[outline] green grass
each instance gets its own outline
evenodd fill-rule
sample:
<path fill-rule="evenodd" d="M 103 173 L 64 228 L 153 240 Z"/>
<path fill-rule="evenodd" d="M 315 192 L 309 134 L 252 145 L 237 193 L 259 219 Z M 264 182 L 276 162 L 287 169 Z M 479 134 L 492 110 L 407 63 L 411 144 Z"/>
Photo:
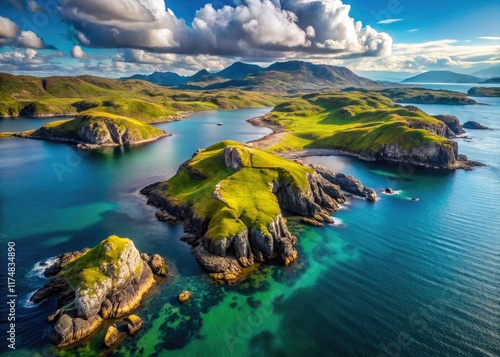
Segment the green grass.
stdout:
<path fill-rule="evenodd" d="M 131 244 L 133 244 L 131 240 L 113 235 L 104 240 L 99 244 L 81 256 L 65 266 L 61 273 L 68 281 L 73 290 L 79 287 L 83 290 L 92 289 L 92 287 L 104 280 L 110 278 L 101 268 L 101 264 L 117 264 L 123 251 Z"/>
<path fill-rule="evenodd" d="M 102 130 L 102 134 L 106 134 L 107 129 L 106 124 L 115 124 L 120 132 L 127 130 L 134 141 L 141 141 L 148 140 L 164 135 L 163 131 L 155 127 L 136 119 L 98 111 L 95 109 L 91 109 L 70 120 L 65 120 L 52 122 L 45 125 L 39 130 L 34 132 L 32 136 L 38 136 L 43 131 L 49 129 L 55 135 L 62 138 L 69 138 L 77 140 L 83 140 L 79 137 L 79 133 L 82 127 L 90 127 L 93 131 L 98 133 Z"/>
<path fill-rule="evenodd" d="M 196 217 L 203 219 L 210 219 L 207 235 L 213 240 L 233 237 L 246 227 L 250 228 L 255 227 L 267 234 L 269 225 L 281 212 L 276 196 L 271 191 L 271 184 L 278 180 L 286 182 L 301 188 L 305 188 L 307 184 L 306 174 L 311 173 L 312 169 L 264 151 L 252 148 L 240 143 L 232 141 L 223 141 L 203 150 L 191 160 L 187 167 L 169 180 L 160 185 L 159 189 L 164 196 L 175 203 L 192 205 Z M 228 168 L 224 161 L 224 148 L 229 146 L 235 148 L 239 151 L 244 166 L 236 171 Z M 214 198 L 214 190 L 218 184 L 220 188 L 219 193 L 222 201 Z M 190 176 L 189 172 L 197 172 L 198 176 Z"/>
<path fill-rule="evenodd" d="M 269 118 L 286 129 L 287 133 L 283 140 L 267 149 L 276 152 L 292 150 L 301 150 L 307 148 L 317 148 L 340 149 L 364 155 L 376 155 L 384 145 L 396 144 L 403 148 L 409 149 L 429 144 L 448 145 L 448 140 L 427 130 L 410 128 L 415 123 L 431 127 L 439 127 L 443 125 L 436 119 L 420 111 L 413 111 L 402 107 L 380 93 L 370 92 L 339 92 L 335 93 L 318 93 L 295 97 L 291 100 L 275 107 Z"/>
<path fill-rule="evenodd" d="M 473 87 L 469 89 L 468 94 L 468 95 L 480 97 L 500 97 L 500 87 Z"/>
<path fill-rule="evenodd" d="M 43 78 L 5 74 L 0 74 L 0 117 L 55 115 L 66 115 L 87 110 L 93 108 L 103 112 L 131 117 L 150 123 L 163 122 L 173 120 L 173 116 L 181 111 L 194 111 L 273 106 L 280 101 L 280 97 L 267 93 L 261 93 L 238 90 L 192 91 L 171 89 L 140 80 L 131 80 L 121 81 L 88 76 L 70 77 L 53 77 Z"/>

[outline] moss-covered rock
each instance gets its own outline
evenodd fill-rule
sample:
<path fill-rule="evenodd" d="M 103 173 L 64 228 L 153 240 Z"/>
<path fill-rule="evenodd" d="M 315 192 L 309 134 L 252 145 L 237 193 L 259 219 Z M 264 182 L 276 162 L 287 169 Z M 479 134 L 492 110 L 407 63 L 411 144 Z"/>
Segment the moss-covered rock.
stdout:
<path fill-rule="evenodd" d="M 31 300 L 37 303 L 53 296 L 58 296 L 58 307 L 62 310 L 51 319 L 53 324 L 49 334 L 56 345 L 64 346 L 77 342 L 99 327 L 103 320 L 110 318 L 118 318 L 128 314 L 139 305 L 145 295 L 156 282 L 150 267 L 143 259 L 131 240 L 114 236 L 110 236 L 94 248 L 79 252 L 62 254 L 46 271 L 47 275 L 56 274 L 45 286 L 34 294 Z M 162 257 L 156 258 L 164 262 Z"/>

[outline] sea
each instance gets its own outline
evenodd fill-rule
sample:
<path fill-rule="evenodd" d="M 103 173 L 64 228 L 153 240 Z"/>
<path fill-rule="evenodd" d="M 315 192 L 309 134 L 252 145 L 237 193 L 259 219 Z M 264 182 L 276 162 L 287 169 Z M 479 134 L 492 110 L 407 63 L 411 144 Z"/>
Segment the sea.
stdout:
<path fill-rule="evenodd" d="M 16 138 L 0 139 L 0 323 L 0 351 L 11 356 L 412 356 L 500 356 L 500 98 L 474 98 L 485 105 L 471 106 L 417 105 L 427 113 L 456 115 L 462 122 L 474 119 L 492 130 L 467 130 L 466 137 L 458 139 L 459 152 L 487 166 L 451 172 L 419 169 L 411 166 L 361 162 L 353 158 L 336 156 L 303 158 L 303 162 L 318 164 L 354 176 L 377 191 L 380 200 L 372 203 L 354 197 L 333 215 L 334 223 L 323 227 L 308 227 L 289 219 L 290 229 L 298 238 L 299 260 L 289 267 L 273 264 L 261 266 L 247 280 L 235 285 L 214 284 L 196 262 L 189 246 L 180 240 L 183 234 L 182 226 L 159 222 L 139 190 L 150 183 L 168 179 L 197 150 L 224 139 L 246 142 L 270 134 L 269 129 L 252 126 L 244 120 L 268 113 L 272 108 L 248 109 L 196 113 L 182 121 L 156 125 L 174 135 L 145 145 L 84 151 L 67 144 Z M 106 321 L 103 328 L 76 346 L 57 349 L 48 341 L 46 317 L 56 309 L 55 302 L 31 303 L 29 297 L 47 281 L 42 272 L 58 254 L 93 246 L 112 234 L 132 239 L 140 252 L 159 253 L 168 261 L 172 275 L 165 283 L 156 287 L 135 313 L 145 321 L 144 328 L 134 337 L 124 336 L 116 348 L 109 350 L 102 344 L 106 327 L 119 321 Z M 8 322 L 7 257 L 9 245 L 15 247 L 15 350 L 8 348 Z M 0 131 L 16 131 L 36 128 L 52 119 L 0 119 Z M 188 303 L 180 304 L 176 298 L 182 290 L 190 290 L 193 295 Z M 428 87 L 466 91 L 470 86 L 429 85 Z M 383 194 L 386 187 L 396 190 L 394 195 Z"/>

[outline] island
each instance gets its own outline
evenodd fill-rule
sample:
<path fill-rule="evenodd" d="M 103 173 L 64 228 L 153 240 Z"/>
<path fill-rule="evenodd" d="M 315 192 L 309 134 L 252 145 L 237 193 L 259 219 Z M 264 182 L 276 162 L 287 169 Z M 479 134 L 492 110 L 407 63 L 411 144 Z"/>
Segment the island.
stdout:
<path fill-rule="evenodd" d="M 52 278 L 30 298 L 32 302 L 39 303 L 47 299 L 56 298 L 58 309 L 46 319 L 51 325 L 49 329 L 49 337 L 58 347 L 67 346 L 77 342 L 94 332 L 106 319 L 117 319 L 127 316 L 137 307 L 148 292 L 157 282 L 155 275 L 159 277 L 167 275 L 167 266 L 165 260 L 157 254 L 150 256 L 146 254 L 140 254 L 130 239 L 110 236 L 92 249 L 87 248 L 77 252 L 61 254 L 43 273 Z M 132 330 L 140 324 L 136 317 L 131 317 Z"/>
<path fill-rule="evenodd" d="M 148 203 L 161 209 L 156 214 L 159 219 L 174 223 L 184 221 L 184 230 L 190 234 L 186 240 L 193 245 L 196 258 L 214 279 L 231 283 L 239 280 L 245 276 L 245 268 L 252 267 L 255 263 L 276 260 L 288 265 L 298 258 L 294 246 L 298 239 L 289 232 L 284 215 L 284 211 L 300 216 L 306 223 L 319 224 L 333 222 L 331 216 L 347 198 L 344 190 L 373 201 L 377 199 L 375 191 L 364 187 L 360 182 L 349 176 L 336 174 L 323 167 L 312 167 L 254 148 L 250 145 L 232 141 L 222 141 L 198 152 L 190 159 L 180 166 L 175 176 L 164 182 L 158 182 L 143 188 L 140 192 L 148 197 Z"/>
<path fill-rule="evenodd" d="M 134 145 L 153 141 L 166 136 L 171 135 L 164 131 L 153 126 L 132 118 L 102 112 L 88 111 L 78 115 L 74 119 L 59 121 L 49 123 L 34 131 L 26 134 L 20 133 L 19 135 L 27 138 L 69 142 L 77 144 L 78 147 L 88 149 L 109 146 L 115 146 Z"/>
<path fill-rule="evenodd" d="M 264 146 L 258 140 L 254 145 L 278 153 L 301 151 L 329 150 L 330 155 L 350 155 L 366 161 L 377 161 L 408 164 L 419 167 L 452 170 L 462 168 L 469 169 L 477 164 L 458 154 L 458 145 L 452 138 L 462 133 L 458 119 L 448 116 L 433 117 L 414 106 L 401 106 L 379 92 L 359 91 L 350 92 L 314 93 L 295 97 L 277 106 L 267 117 L 250 120 L 254 125 L 266 126 L 272 129 L 275 133 L 264 139 Z"/>
<path fill-rule="evenodd" d="M 461 105 L 477 105 L 479 103 L 473 99 L 469 98 L 466 94 L 447 90 L 434 90 L 419 88 L 391 88 L 389 89 L 381 90 L 380 92 L 394 101 L 400 103 L 425 104 Z"/>
<path fill-rule="evenodd" d="M 468 90 L 468 94 L 469 96 L 480 97 L 500 97 L 500 87 L 473 87 Z"/>

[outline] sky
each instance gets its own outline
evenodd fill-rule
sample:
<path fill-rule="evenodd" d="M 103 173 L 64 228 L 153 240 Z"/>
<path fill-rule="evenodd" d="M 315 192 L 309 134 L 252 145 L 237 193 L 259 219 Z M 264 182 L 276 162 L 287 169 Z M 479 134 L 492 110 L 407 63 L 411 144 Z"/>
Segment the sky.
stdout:
<path fill-rule="evenodd" d="M 450 70 L 462 73 L 469 73 L 500 64 L 500 0 L 494 0 L 267 0 L 112 0 L 0 0 L 0 72 L 41 76 L 89 74 L 114 78 L 127 76 L 136 73 L 151 73 L 155 71 L 171 71 L 187 75 L 202 69 L 216 72 L 237 61 L 267 66 L 276 61 L 301 60 L 347 67 L 359 74 L 376 79 L 399 79 L 430 70 Z"/>

